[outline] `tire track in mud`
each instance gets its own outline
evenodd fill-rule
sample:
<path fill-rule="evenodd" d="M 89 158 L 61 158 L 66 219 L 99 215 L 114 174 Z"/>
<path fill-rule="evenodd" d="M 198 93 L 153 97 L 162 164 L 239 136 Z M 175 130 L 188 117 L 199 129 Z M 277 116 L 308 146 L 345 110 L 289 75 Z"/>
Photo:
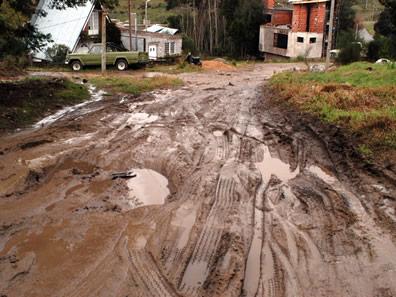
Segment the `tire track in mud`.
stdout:
<path fill-rule="evenodd" d="M 168 283 L 165 278 L 160 272 L 154 260 L 146 251 L 142 250 L 143 251 L 129 251 L 129 259 L 131 266 L 131 271 L 132 277 L 136 283 L 144 287 L 140 288 L 141 296 L 142 297 L 163 296 L 164 297 L 177 297 L 179 296 Z"/>
<path fill-rule="evenodd" d="M 101 222 L 109 223 L 116 218 L 129 226 L 117 243 L 103 245 L 103 256 L 92 260 L 89 266 L 73 268 L 85 277 L 73 282 L 78 285 L 75 290 L 67 279 L 56 284 L 77 296 L 158 297 L 309 297 L 358 297 L 396 296 L 396 286 L 393 281 L 396 276 L 396 251 L 390 235 L 378 226 L 368 192 L 365 198 L 354 184 L 340 178 L 325 142 L 284 115 L 273 113 L 261 100 L 260 84 L 265 77 L 261 72 L 265 66 L 251 73 L 245 72 L 224 79 L 218 74 L 193 74 L 199 83 L 188 88 L 149 95 L 149 101 L 126 102 L 122 108 L 104 104 L 109 112 L 93 112 L 86 115 L 84 124 L 95 123 L 95 133 L 88 139 L 74 131 L 71 139 L 62 142 L 74 148 L 68 157 L 99 165 L 100 176 L 72 175 L 71 168 L 62 171 L 53 179 L 42 180 L 34 201 L 49 193 L 50 185 L 59 187 L 59 180 L 65 179 L 65 191 L 80 183 L 79 195 L 69 195 L 43 214 L 51 220 L 69 218 L 69 209 L 86 209 Z M 168 177 L 171 193 L 164 205 L 148 206 L 137 209 L 124 208 L 116 203 L 128 190 L 122 181 L 108 181 L 109 174 L 132 164 L 137 168 L 151 168 Z M 38 281 L 43 285 L 53 271 L 37 273 L 36 265 L 14 285 L 24 288 L 20 292 L 40 292 L 42 296 L 57 296 L 51 288 L 37 286 Z M 62 150 L 59 144 L 51 143 L 32 149 L 35 158 Z M 90 223 L 89 216 L 72 212 L 72 217 L 82 225 Z M 25 223 L 19 229 L 40 230 L 42 218 L 32 220 L 32 228 Z M 12 229 L 5 229 L 2 244 L 15 237 Z M 90 193 L 91 180 L 101 187 Z M 22 194 L 15 201 L 27 208 Z M 8 197 L 6 203 L 0 200 L 0 206 L 6 208 L 13 197 Z M 77 254 L 70 253 L 70 257 L 86 257 L 85 253 Z M 12 156 L 17 164 L 18 156 L 16 148 Z M 55 199 L 47 198 L 43 208 Z M 76 227 L 75 233 L 80 237 L 81 230 Z M 59 163 L 52 170 L 59 173 Z M 6 151 L 0 162 L 9 157 Z M 53 189 L 57 197 L 62 191 Z M 233 88 L 228 85 L 230 79 L 234 84 Z M 205 91 L 209 85 L 217 87 Z M 103 207 L 108 202 L 112 207 Z"/>
<path fill-rule="evenodd" d="M 198 294 L 198 290 L 204 283 L 209 273 L 210 267 L 219 244 L 225 225 L 225 220 L 232 205 L 234 199 L 235 183 L 232 178 L 222 178 L 220 174 L 216 191 L 215 201 L 211 209 L 202 231 L 196 244 L 191 258 L 184 273 L 184 276 L 179 289 L 186 294 L 191 294 L 191 296 L 195 296 Z"/>

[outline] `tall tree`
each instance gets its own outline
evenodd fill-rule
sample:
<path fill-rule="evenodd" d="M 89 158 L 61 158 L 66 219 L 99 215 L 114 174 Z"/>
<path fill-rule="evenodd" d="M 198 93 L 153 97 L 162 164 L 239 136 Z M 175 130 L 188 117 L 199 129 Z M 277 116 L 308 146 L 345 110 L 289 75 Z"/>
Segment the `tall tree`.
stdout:
<path fill-rule="evenodd" d="M 186 35 L 194 41 L 195 48 L 202 52 L 212 55 L 224 54 L 242 57 L 256 54 L 258 49 L 259 31 L 260 26 L 263 20 L 263 5 L 262 0 L 168 0 L 168 6 L 175 7 L 176 4 L 183 12 L 180 18 L 173 18 L 168 20 L 174 25 L 176 20 L 181 20 L 179 27 Z"/>
<path fill-rule="evenodd" d="M 383 51 L 388 53 L 389 57 L 396 58 L 396 0 L 381 0 L 380 2 L 384 5 L 384 9 L 374 27 L 377 34 L 377 39 L 380 40 L 381 36 L 385 39 L 382 43 L 382 47 L 388 47 Z"/>

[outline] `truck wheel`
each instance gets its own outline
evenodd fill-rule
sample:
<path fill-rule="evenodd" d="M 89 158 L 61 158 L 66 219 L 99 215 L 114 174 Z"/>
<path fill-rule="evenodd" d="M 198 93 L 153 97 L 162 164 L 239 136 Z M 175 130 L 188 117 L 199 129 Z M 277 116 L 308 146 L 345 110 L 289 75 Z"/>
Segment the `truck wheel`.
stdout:
<path fill-rule="evenodd" d="M 71 67 L 73 71 L 80 71 L 82 69 L 82 65 L 80 61 L 74 61 L 71 63 Z"/>
<path fill-rule="evenodd" d="M 119 59 L 118 61 L 117 59 L 116 66 L 119 71 L 124 71 L 128 68 L 128 64 L 126 60 L 124 59 Z"/>

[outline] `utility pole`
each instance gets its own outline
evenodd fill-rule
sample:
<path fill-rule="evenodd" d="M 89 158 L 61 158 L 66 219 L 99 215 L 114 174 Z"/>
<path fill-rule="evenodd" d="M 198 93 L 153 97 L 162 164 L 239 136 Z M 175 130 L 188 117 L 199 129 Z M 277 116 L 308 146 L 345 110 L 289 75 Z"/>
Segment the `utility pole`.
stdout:
<path fill-rule="evenodd" d="M 335 0 L 331 0 L 330 16 L 329 25 L 328 41 L 327 45 L 326 58 L 326 63 L 325 67 L 326 71 L 329 69 L 330 61 L 330 52 L 332 47 L 333 35 L 333 30 L 334 16 L 335 4 Z"/>
<path fill-rule="evenodd" d="M 132 51 L 132 26 L 131 9 L 131 0 L 129 0 L 128 3 L 128 7 L 129 23 L 129 46 L 130 46 L 129 50 Z"/>
<path fill-rule="evenodd" d="M 101 61 L 102 75 L 105 75 L 106 73 L 106 50 L 107 52 L 106 43 L 106 21 L 107 11 L 105 10 L 103 10 L 102 17 L 102 50 Z"/>
<path fill-rule="evenodd" d="M 148 2 L 152 1 L 150 0 L 146 0 L 145 3 L 145 28 L 147 31 L 148 16 L 147 17 L 148 11 L 147 13 L 148 7 Z"/>
<path fill-rule="evenodd" d="M 137 28 L 138 24 L 137 17 L 137 13 L 135 13 L 134 16 L 135 32 L 135 39 L 136 51 L 139 51 L 138 46 L 138 39 Z"/>

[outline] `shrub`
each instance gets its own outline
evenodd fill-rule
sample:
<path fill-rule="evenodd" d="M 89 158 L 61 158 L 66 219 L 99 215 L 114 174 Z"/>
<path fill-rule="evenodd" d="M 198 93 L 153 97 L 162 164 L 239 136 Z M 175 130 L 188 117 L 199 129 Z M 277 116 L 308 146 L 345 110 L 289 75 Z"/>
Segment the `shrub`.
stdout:
<path fill-rule="evenodd" d="M 63 45 L 55 45 L 47 49 L 45 54 L 47 59 L 53 64 L 59 65 L 64 64 L 66 56 L 69 50 L 69 49 L 67 46 Z"/>
<path fill-rule="evenodd" d="M 347 45 L 343 48 L 341 50 L 339 55 L 336 61 L 342 64 L 347 64 L 358 61 L 360 60 L 362 47 L 360 43 L 354 42 Z"/>
<path fill-rule="evenodd" d="M 374 61 L 378 60 L 380 58 L 391 58 L 390 50 L 390 46 L 391 47 L 389 38 L 381 36 L 376 36 L 374 41 L 373 39 L 373 41 L 369 43 L 368 48 L 367 56 L 369 60 Z"/>

